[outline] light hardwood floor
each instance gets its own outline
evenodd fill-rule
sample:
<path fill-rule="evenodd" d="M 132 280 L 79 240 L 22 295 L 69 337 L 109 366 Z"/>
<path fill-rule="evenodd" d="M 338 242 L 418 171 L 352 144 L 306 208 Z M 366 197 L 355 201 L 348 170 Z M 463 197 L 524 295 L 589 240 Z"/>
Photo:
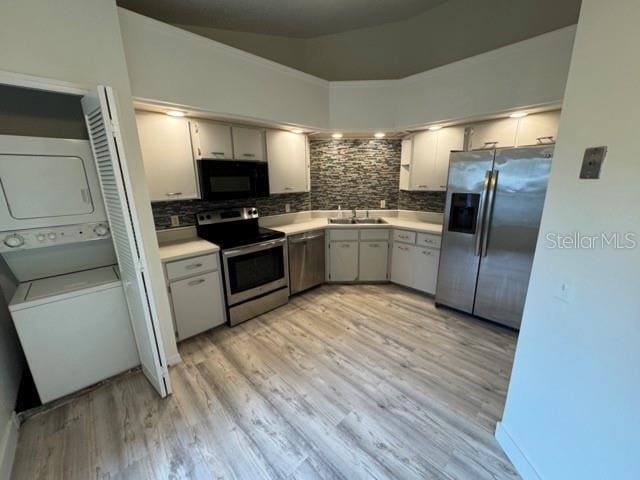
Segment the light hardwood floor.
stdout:
<path fill-rule="evenodd" d="M 170 371 L 174 394 L 166 400 L 159 399 L 140 373 L 129 374 L 61 406 L 29 419 L 22 427 L 13 479 L 133 479 L 226 478 L 249 479 L 286 478 L 306 479 L 361 478 L 506 479 L 519 478 L 493 438 L 493 431 L 502 411 L 515 348 L 516 333 L 485 322 L 434 307 L 432 299 L 392 285 L 358 286 L 324 286 L 293 298 L 288 305 L 232 329 L 223 327 L 180 344 L 183 363 Z"/>

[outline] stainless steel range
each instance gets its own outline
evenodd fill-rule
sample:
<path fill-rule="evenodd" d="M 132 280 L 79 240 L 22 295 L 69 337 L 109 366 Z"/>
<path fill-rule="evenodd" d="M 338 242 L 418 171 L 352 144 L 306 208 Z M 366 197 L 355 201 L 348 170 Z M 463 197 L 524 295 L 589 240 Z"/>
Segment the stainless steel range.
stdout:
<path fill-rule="evenodd" d="M 252 207 L 217 211 L 201 212 L 196 215 L 198 236 L 220 246 L 225 287 L 225 293 L 229 322 L 233 326 L 287 303 L 289 296 L 289 281 L 287 243 L 284 233 L 258 226 L 258 210 Z"/>

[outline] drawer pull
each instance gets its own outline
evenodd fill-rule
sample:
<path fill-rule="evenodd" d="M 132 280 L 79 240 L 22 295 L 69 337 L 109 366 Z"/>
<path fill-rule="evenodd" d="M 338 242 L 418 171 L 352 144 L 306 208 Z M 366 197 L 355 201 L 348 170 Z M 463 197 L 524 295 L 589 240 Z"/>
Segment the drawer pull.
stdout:
<path fill-rule="evenodd" d="M 195 286 L 201 284 L 205 282 L 205 279 L 197 279 L 189 282 L 188 283 L 189 286 Z"/>
<path fill-rule="evenodd" d="M 349 244 L 341 244 L 341 248 L 349 248 L 352 246 Z"/>
<path fill-rule="evenodd" d="M 399 249 L 403 251 L 407 251 L 410 249 L 407 247 L 398 246 Z"/>
<path fill-rule="evenodd" d="M 255 154 L 248 153 L 244 153 L 243 156 L 246 157 L 255 157 Z"/>
<path fill-rule="evenodd" d="M 422 252 L 424 255 L 431 256 L 432 254 L 432 252 L 423 250 Z"/>
<path fill-rule="evenodd" d="M 223 152 L 211 152 L 212 155 L 225 155 L 225 153 Z"/>
<path fill-rule="evenodd" d="M 416 187 L 421 188 L 428 188 L 428 185 L 419 185 Z"/>
<path fill-rule="evenodd" d="M 404 239 L 408 239 L 410 238 L 406 235 L 399 235 L 399 238 Z"/>
<path fill-rule="evenodd" d="M 370 244 L 367 246 L 377 248 L 381 245 L 377 243 L 373 243 L 371 244 Z"/>
<path fill-rule="evenodd" d="M 182 195 L 182 192 L 169 192 L 165 194 L 165 195 L 169 197 Z"/>
<path fill-rule="evenodd" d="M 203 265 L 202 263 L 198 263 L 196 264 L 192 264 L 185 266 L 185 269 L 190 270 L 191 270 L 202 267 Z"/>

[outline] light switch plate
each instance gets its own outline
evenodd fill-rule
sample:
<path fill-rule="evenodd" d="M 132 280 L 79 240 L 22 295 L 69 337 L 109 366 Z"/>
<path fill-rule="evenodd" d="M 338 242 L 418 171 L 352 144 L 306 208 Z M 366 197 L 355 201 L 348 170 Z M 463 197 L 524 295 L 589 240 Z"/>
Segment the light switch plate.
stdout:
<path fill-rule="evenodd" d="M 285 213 L 289 213 L 291 212 L 291 208 L 289 203 L 286 203 L 285 206 Z"/>
<path fill-rule="evenodd" d="M 381 209 L 385 209 L 386 207 L 386 200 L 381 200 L 380 203 L 380 207 Z"/>
<path fill-rule="evenodd" d="M 582 166 L 579 179 L 599 179 L 602 165 L 607 153 L 607 146 L 601 146 L 599 147 L 593 147 L 585 149 Z"/>
<path fill-rule="evenodd" d="M 570 303 L 572 299 L 572 281 L 566 278 L 558 281 L 554 295 L 554 297 L 566 303 Z"/>

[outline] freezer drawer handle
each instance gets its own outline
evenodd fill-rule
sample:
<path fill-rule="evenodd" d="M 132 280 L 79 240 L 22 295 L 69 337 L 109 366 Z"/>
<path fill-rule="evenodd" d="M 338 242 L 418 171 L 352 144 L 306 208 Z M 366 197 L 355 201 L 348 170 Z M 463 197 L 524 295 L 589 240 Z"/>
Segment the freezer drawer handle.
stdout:
<path fill-rule="evenodd" d="M 489 241 L 489 235 L 493 213 L 499 171 L 495 170 L 492 175 L 491 182 L 489 191 L 489 195 L 487 203 L 487 207 L 484 220 L 483 234 L 482 257 L 486 257 Z"/>
<path fill-rule="evenodd" d="M 485 212 L 485 208 L 487 193 L 490 186 L 492 175 L 492 171 L 488 170 L 485 174 L 484 184 L 480 199 L 478 211 L 476 221 L 476 233 L 475 256 L 480 256 L 481 252 L 482 239 L 483 235 L 483 228 Z"/>

